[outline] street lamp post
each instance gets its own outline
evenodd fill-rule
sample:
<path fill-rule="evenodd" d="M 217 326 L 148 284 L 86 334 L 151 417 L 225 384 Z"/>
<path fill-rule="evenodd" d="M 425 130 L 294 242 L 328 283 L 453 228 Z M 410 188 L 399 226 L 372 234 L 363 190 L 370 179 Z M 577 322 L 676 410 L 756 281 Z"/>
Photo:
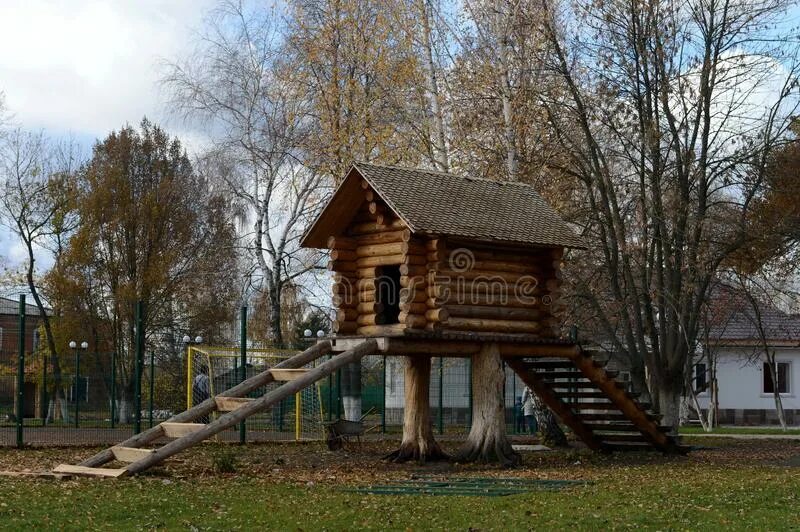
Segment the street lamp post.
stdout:
<path fill-rule="evenodd" d="M 187 394 L 187 410 L 193 406 L 192 387 L 192 368 L 193 366 L 191 358 L 191 354 L 189 349 L 192 344 L 201 344 L 203 340 L 202 336 L 199 335 L 195 337 L 194 342 L 189 334 L 185 334 L 182 339 L 186 350 L 186 362 L 185 366 L 186 370 Z"/>
<path fill-rule="evenodd" d="M 73 391 L 75 403 L 75 421 L 74 419 L 75 428 L 79 428 L 79 414 L 80 392 L 80 350 L 78 350 L 78 344 L 74 341 L 69 341 L 69 347 L 74 350 L 75 362 L 75 370 Z M 88 342 L 82 341 L 79 348 L 85 351 L 88 349 Z"/>
<path fill-rule="evenodd" d="M 78 359 L 77 342 L 73 341 L 69 341 L 69 346 L 73 351 L 74 356 L 75 360 L 75 369 L 73 379 L 73 398 L 75 401 L 76 410 L 75 423 L 76 427 L 78 426 L 77 421 L 78 406 L 77 395 L 78 387 L 77 382 L 78 364 L 79 360 Z"/>

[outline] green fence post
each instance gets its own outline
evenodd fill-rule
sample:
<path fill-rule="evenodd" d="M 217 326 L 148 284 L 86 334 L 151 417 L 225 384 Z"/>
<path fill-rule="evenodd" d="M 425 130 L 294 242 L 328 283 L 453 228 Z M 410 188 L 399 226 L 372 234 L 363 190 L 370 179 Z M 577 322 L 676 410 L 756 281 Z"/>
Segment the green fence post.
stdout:
<path fill-rule="evenodd" d="M 41 394 L 42 414 L 42 426 L 46 426 L 47 417 L 49 410 L 49 401 L 47 387 L 47 369 L 48 359 L 47 355 L 44 351 L 42 354 L 43 360 L 42 390 Z"/>
<path fill-rule="evenodd" d="M 19 295 L 19 316 L 18 353 L 17 393 L 16 402 L 16 443 L 18 448 L 22 448 L 24 445 L 23 425 L 24 421 L 24 390 L 25 348 L 25 339 L 26 333 L 25 329 L 26 321 L 26 313 L 25 294 Z"/>
<path fill-rule="evenodd" d="M 246 380 L 247 347 L 247 307 L 243 305 L 240 310 L 240 357 L 239 380 L 240 383 Z M 240 444 L 246 444 L 246 422 L 243 420 L 240 425 L 239 432 L 239 440 Z"/>
<path fill-rule="evenodd" d="M 135 359 L 134 406 L 135 410 L 134 415 L 134 433 L 137 434 L 141 432 L 141 408 L 142 404 L 141 389 L 141 383 L 143 359 L 143 348 L 142 343 L 143 337 L 142 330 L 142 301 L 136 302 L 135 319 Z"/>
<path fill-rule="evenodd" d="M 382 384 L 382 399 L 381 422 L 381 429 L 382 433 L 386 433 L 386 395 L 387 373 L 387 359 L 386 355 L 383 355 L 383 364 L 382 371 L 383 369 Z"/>
<path fill-rule="evenodd" d="M 444 368 L 443 363 L 443 357 L 439 357 L 439 383 L 438 406 L 438 426 L 440 434 L 444 434 L 443 411 L 443 372 Z"/>
<path fill-rule="evenodd" d="M 467 428 L 471 428 L 473 410 L 472 369 L 472 362 L 471 358 L 467 358 L 468 366 L 467 376 L 468 380 L 468 413 Z"/>
<path fill-rule="evenodd" d="M 514 405 L 512 410 L 513 414 L 513 434 L 518 434 L 518 417 L 522 414 L 516 411 L 517 406 L 516 397 L 516 374 L 512 374 L 512 396 Z"/>
<path fill-rule="evenodd" d="M 332 421 L 333 403 L 333 375 L 329 373 L 328 378 L 328 398 L 327 421 Z M 329 360 L 333 357 L 329 355 L 328 359 Z"/>
<path fill-rule="evenodd" d="M 153 427 L 154 391 L 154 350 L 151 350 L 150 357 L 150 368 L 149 395 L 149 427 L 152 428 Z"/>
<path fill-rule="evenodd" d="M 337 419 L 341 419 L 342 415 L 341 409 L 342 411 L 341 388 L 341 369 L 339 369 L 336 374 L 337 376 Z"/>
<path fill-rule="evenodd" d="M 116 419 L 116 351 L 113 351 L 111 357 L 112 355 L 111 364 L 111 428 L 115 428 Z"/>
<path fill-rule="evenodd" d="M 75 427 L 79 429 L 79 407 L 80 383 L 79 379 L 80 375 L 80 347 L 75 349 L 75 375 L 74 379 L 75 411 Z"/>

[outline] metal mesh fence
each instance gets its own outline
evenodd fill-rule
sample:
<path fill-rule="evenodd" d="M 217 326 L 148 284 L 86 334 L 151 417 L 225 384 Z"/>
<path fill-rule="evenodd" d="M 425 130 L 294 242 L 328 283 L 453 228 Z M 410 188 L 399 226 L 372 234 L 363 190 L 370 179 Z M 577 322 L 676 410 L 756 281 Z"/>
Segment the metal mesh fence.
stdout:
<path fill-rule="evenodd" d="M 244 367 L 239 347 L 213 347 L 200 346 L 188 348 L 187 356 L 186 409 L 198 404 L 210 396 L 220 394 L 241 382 L 243 376 L 249 378 L 269 369 L 297 353 L 297 351 L 286 349 L 247 349 L 244 358 Z M 262 440 L 320 440 L 324 438 L 323 415 L 320 387 L 318 383 L 303 390 L 260 413 L 248 418 L 245 425 L 247 431 L 246 438 Z M 277 381 L 252 391 L 248 397 L 255 398 L 270 392 L 284 383 Z M 306 369 L 314 367 L 316 363 L 305 365 Z M 232 428 L 233 433 L 239 429 Z"/>
<path fill-rule="evenodd" d="M 367 429 L 374 432 L 397 433 L 402 431 L 404 408 L 404 357 L 372 355 L 363 358 L 361 364 L 361 388 L 362 412 Z M 472 410 L 471 375 L 470 359 L 466 358 L 445 358 L 437 357 L 432 359 L 429 399 L 434 430 L 442 434 L 456 434 L 468 432 L 471 426 Z M 508 433 L 517 434 L 525 432 L 520 400 L 525 386 L 514 372 L 505 368 L 505 410 Z M 320 388 L 326 421 L 343 417 L 341 372 L 336 372 L 321 383 Z"/>
<path fill-rule="evenodd" d="M 0 446 L 26 445 L 96 445 L 117 443 L 132 435 L 135 429 L 136 406 L 133 354 L 123 357 L 113 352 L 97 352 L 79 347 L 62 351 L 55 361 L 40 342 L 36 319 L 28 321 L 23 332 L 17 325 L 18 316 L 6 314 L 0 322 Z M 151 427 L 195 404 L 193 385 L 201 365 L 208 367 L 208 395 L 218 394 L 242 381 L 241 348 L 236 345 L 228 347 L 187 346 L 177 351 L 144 350 L 140 374 L 140 429 Z M 348 374 L 340 370 L 274 407 L 246 420 L 246 440 L 312 440 L 324 437 L 324 423 L 345 417 L 347 384 Z M 404 396 L 404 357 L 372 355 L 360 361 L 358 393 L 360 408 L 355 415 L 362 418 L 368 433 L 398 433 L 402 431 Z M 469 358 L 436 358 L 432 359 L 430 386 L 430 407 L 434 431 L 443 434 L 463 434 L 469 430 L 472 412 L 470 366 Z M 524 386 L 516 375 L 506 369 L 505 408 L 508 431 L 512 434 L 524 432 L 520 400 Z M 295 354 L 297 350 L 248 347 L 245 351 L 245 377 L 250 377 Z M 259 397 L 282 384 L 276 382 L 252 392 L 249 397 Z M 233 428 L 220 436 L 226 440 L 239 439 L 239 428 Z M 20 331 L 24 341 L 24 361 L 19 358 Z M 21 400 L 22 410 L 18 411 L 17 400 Z"/>

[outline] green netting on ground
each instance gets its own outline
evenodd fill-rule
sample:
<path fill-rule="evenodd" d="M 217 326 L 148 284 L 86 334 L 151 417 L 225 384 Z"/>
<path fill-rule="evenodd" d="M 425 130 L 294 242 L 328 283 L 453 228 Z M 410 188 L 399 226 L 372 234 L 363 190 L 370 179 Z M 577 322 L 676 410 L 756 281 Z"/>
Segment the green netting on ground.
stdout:
<path fill-rule="evenodd" d="M 400 480 L 390 484 L 382 485 L 373 485 L 347 489 L 343 491 L 381 495 L 419 495 L 482 496 L 486 497 L 505 496 L 545 490 L 549 491 L 558 490 L 570 487 L 585 485 L 585 481 L 565 480 L 504 478 L 481 477 L 437 478 L 428 477 L 418 479 Z"/>

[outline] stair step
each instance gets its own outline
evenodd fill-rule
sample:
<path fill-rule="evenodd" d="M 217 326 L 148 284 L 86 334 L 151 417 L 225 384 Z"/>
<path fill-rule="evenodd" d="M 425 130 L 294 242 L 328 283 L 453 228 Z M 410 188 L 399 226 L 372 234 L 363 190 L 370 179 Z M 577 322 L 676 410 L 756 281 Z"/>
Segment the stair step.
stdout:
<path fill-rule="evenodd" d="M 598 422 L 594 423 L 586 423 L 586 426 L 593 431 L 616 432 L 639 432 L 638 428 L 634 425 L 629 423 L 603 423 Z"/>
<path fill-rule="evenodd" d="M 608 443 L 603 445 L 608 449 L 614 451 L 653 451 L 658 450 L 656 447 L 648 443 L 640 442 L 625 443 L 621 442 L 617 442 L 613 443 Z"/>
<path fill-rule="evenodd" d="M 607 413 L 589 414 L 583 413 L 577 415 L 584 421 L 626 421 L 629 419 L 624 414 L 618 413 Z"/>
<path fill-rule="evenodd" d="M 587 357 L 607 357 L 611 355 L 608 352 L 599 347 L 584 347 L 581 351 L 582 356 Z"/>
<path fill-rule="evenodd" d="M 59 464 L 53 471 L 54 473 L 69 474 L 100 477 L 110 477 L 115 478 L 125 476 L 128 472 L 126 468 L 116 469 L 88 467 L 66 464 Z"/>
<path fill-rule="evenodd" d="M 556 389 L 586 389 L 599 390 L 599 387 L 594 383 L 590 381 L 582 380 L 570 382 L 563 381 L 553 382 L 545 381 L 551 388 Z"/>
<path fill-rule="evenodd" d="M 165 422 L 160 424 L 166 437 L 171 438 L 179 438 L 191 433 L 198 431 L 205 427 L 207 425 L 200 423 L 185 423 Z"/>
<path fill-rule="evenodd" d="M 579 391 L 564 391 L 562 392 L 556 392 L 559 397 L 563 399 L 576 399 L 585 398 L 590 399 L 594 398 L 599 399 L 607 399 L 607 395 L 601 391 L 593 391 L 589 392 Z"/>
<path fill-rule="evenodd" d="M 570 407 L 576 410 L 580 411 L 591 410 L 614 411 L 619 411 L 619 407 L 612 403 L 601 403 L 583 402 L 581 403 L 569 403 Z"/>
<path fill-rule="evenodd" d="M 606 442 L 635 443 L 645 442 L 649 441 L 640 433 L 634 434 L 603 434 L 595 432 L 595 436 L 602 441 Z"/>
<path fill-rule="evenodd" d="M 152 449 L 148 449 L 127 447 L 116 446 L 111 448 L 112 453 L 117 461 L 130 463 L 135 462 L 152 454 L 156 450 Z"/>
<path fill-rule="evenodd" d="M 557 360 L 553 361 L 549 360 L 542 360 L 540 361 L 528 361 L 524 362 L 525 367 L 529 368 L 538 369 L 576 369 L 573 363 L 567 360 Z"/>
<path fill-rule="evenodd" d="M 548 381 L 555 379 L 585 379 L 582 373 L 576 370 L 574 371 L 537 371 L 537 376 Z"/>
<path fill-rule="evenodd" d="M 253 399 L 247 398 L 242 398 L 219 396 L 215 396 L 215 400 L 218 411 L 223 412 L 230 412 L 254 400 Z"/>

